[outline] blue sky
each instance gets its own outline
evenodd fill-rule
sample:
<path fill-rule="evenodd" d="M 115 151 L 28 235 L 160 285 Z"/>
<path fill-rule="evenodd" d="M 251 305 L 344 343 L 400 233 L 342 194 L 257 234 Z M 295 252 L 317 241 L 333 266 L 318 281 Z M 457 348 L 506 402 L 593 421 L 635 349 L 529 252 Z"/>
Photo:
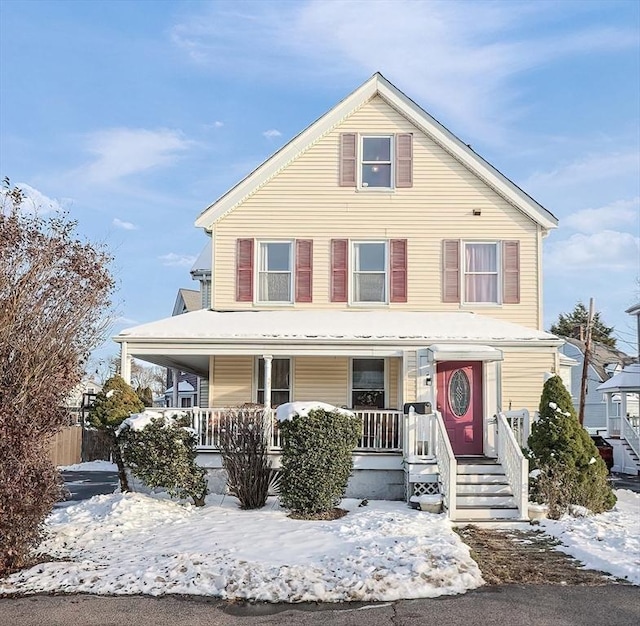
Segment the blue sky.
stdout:
<path fill-rule="evenodd" d="M 639 274 L 640 196 L 640 1 L 534 2 L 301 1 L 297 2 L 31 1 L 0 0 L 0 174 L 25 188 L 42 207 L 62 205 L 78 220 L 80 233 L 107 244 L 115 256 L 113 269 L 119 284 L 114 334 L 124 327 L 169 316 L 179 287 L 195 287 L 187 271 L 207 239 L 192 225 L 199 212 L 278 148 L 367 79 L 377 70 L 561 219 L 559 229 L 545 240 L 545 327 L 579 301 L 594 297 L 605 323 L 616 326 L 621 349 L 634 351 L 635 327 L 623 310 L 640 300 Z M 101 354 L 116 350 L 112 343 Z"/>

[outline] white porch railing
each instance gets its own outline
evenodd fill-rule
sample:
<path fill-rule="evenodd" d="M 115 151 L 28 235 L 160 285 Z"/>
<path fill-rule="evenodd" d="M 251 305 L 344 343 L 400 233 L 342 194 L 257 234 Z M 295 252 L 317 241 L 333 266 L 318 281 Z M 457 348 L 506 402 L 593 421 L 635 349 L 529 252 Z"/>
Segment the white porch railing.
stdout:
<path fill-rule="evenodd" d="M 525 407 L 525 409 L 506 411 L 503 412 L 504 415 L 513 432 L 515 438 L 520 447 L 526 447 L 530 433 L 530 417 L 529 412 Z"/>
<path fill-rule="evenodd" d="M 361 419 L 361 430 L 360 439 L 356 447 L 356 452 L 401 452 L 403 441 L 403 415 L 401 411 L 387 410 L 354 410 L 355 415 Z M 179 409 L 151 409 L 161 411 L 183 411 L 190 415 L 192 420 L 192 426 L 196 432 L 198 443 L 198 448 L 202 451 L 215 451 L 219 449 L 221 433 L 232 425 L 235 420 L 252 417 L 264 411 L 263 407 L 240 408 L 199 408 L 195 407 Z M 270 439 L 271 448 L 277 450 L 281 448 L 281 437 L 278 427 L 278 422 L 274 419 L 268 423 L 271 428 Z"/>
<path fill-rule="evenodd" d="M 504 413 L 499 413 L 497 417 L 497 425 L 498 429 L 497 444 L 498 460 L 502 465 L 512 491 L 522 519 L 526 519 L 528 515 L 528 461 L 524 456 L 507 418 Z"/>
<path fill-rule="evenodd" d="M 625 440 L 639 458 L 640 456 L 640 423 L 639 418 L 635 417 L 631 418 L 627 417 L 621 417 L 621 425 L 620 434 L 621 438 Z"/>
<path fill-rule="evenodd" d="M 456 520 L 456 499 L 457 477 L 457 464 L 446 429 L 442 415 L 436 411 L 434 415 L 435 433 L 435 454 L 438 470 L 440 477 L 440 486 L 443 498 L 443 502 L 448 512 L 448 517 L 452 520 Z"/>

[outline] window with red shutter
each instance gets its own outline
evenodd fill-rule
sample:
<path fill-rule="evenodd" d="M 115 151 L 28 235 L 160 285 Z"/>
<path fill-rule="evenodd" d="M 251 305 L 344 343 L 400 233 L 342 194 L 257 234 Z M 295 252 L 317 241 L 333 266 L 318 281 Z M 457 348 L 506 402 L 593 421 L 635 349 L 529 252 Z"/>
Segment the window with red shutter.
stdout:
<path fill-rule="evenodd" d="M 347 302 L 348 298 L 348 239 L 333 239 L 331 242 L 331 302 Z"/>
<path fill-rule="evenodd" d="M 253 302 L 253 281 L 254 239 L 238 239 L 236 243 L 236 301 L 241 302 Z"/>
<path fill-rule="evenodd" d="M 502 255 L 503 283 L 503 303 L 508 304 L 520 304 L 520 264 L 519 241 L 503 241 L 502 244 L 503 251 Z"/>
<path fill-rule="evenodd" d="M 447 303 L 460 302 L 460 244 L 459 240 L 443 240 L 443 252 L 442 267 L 443 271 L 442 278 L 442 300 Z"/>
<path fill-rule="evenodd" d="M 356 187 L 357 183 L 357 135 L 354 133 L 344 133 L 340 135 L 339 175 L 339 185 L 347 187 Z"/>
<path fill-rule="evenodd" d="M 313 263 L 313 241 L 298 239 L 296 243 L 295 278 L 295 302 L 312 302 L 312 285 Z"/>
<path fill-rule="evenodd" d="M 395 187 L 400 188 L 410 188 L 413 184 L 413 134 L 398 134 L 396 137 L 396 166 Z"/>
<path fill-rule="evenodd" d="M 407 239 L 392 239 L 390 242 L 390 299 L 392 303 L 398 303 L 407 302 Z"/>

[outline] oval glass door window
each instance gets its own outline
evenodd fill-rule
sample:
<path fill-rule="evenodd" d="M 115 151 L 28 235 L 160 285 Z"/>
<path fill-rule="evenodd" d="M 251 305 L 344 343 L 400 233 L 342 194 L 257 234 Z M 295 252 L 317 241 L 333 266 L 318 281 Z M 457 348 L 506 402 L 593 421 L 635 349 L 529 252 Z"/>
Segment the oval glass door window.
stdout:
<path fill-rule="evenodd" d="M 470 403 L 470 381 L 465 371 L 461 369 L 457 369 L 451 376 L 449 384 L 449 402 L 452 412 L 458 417 L 464 416 L 468 411 Z"/>

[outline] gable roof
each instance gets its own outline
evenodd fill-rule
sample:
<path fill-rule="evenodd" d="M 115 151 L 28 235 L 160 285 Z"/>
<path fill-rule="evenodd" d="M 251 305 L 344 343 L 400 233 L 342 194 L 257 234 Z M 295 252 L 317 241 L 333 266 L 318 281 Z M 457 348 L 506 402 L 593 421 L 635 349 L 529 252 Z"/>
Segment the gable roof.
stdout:
<path fill-rule="evenodd" d="M 594 341 L 591 346 L 591 353 L 590 364 L 596 372 L 601 381 L 605 381 L 612 376 L 607 370 L 607 365 L 617 365 L 623 367 L 633 362 L 634 358 L 629 356 L 621 351 L 598 342 Z M 567 343 L 576 347 L 584 357 L 586 345 L 584 341 L 572 338 L 563 338 Z"/>
<path fill-rule="evenodd" d="M 198 310 L 202 308 L 201 299 L 201 295 L 199 291 L 190 289 L 180 288 L 177 295 L 172 315 L 173 316 Z"/>
<path fill-rule="evenodd" d="M 380 97 L 477 176 L 507 201 L 545 229 L 554 229 L 557 225 L 557 218 L 490 164 L 380 74 L 376 72 L 372 77 L 328 112 L 318 119 L 260 165 L 252 172 L 203 211 L 196 220 L 195 225 L 210 230 L 213 224 L 244 201 L 324 135 L 333 129 L 347 117 L 376 96 Z"/>
<path fill-rule="evenodd" d="M 212 265 L 212 240 L 210 236 L 206 245 L 199 254 L 190 271 L 191 275 L 195 278 L 198 276 L 211 273 Z"/>

